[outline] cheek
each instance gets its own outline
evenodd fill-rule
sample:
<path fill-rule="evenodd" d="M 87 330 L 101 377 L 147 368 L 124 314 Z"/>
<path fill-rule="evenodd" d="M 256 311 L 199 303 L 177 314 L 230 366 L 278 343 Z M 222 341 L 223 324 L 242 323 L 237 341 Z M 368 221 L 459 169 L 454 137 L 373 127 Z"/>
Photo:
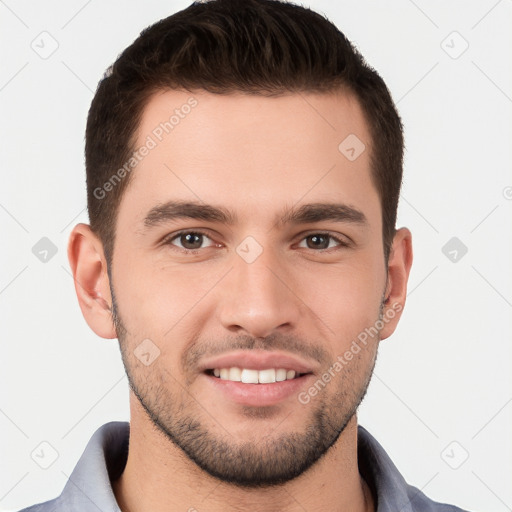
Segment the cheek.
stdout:
<path fill-rule="evenodd" d="M 331 341 L 332 349 L 338 353 L 364 330 L 374 325 L 378 319 L 383 290 L 385 285 L 385 277 L 383 266 L 379 268 L 378 262 L 368 262 L 362 256 L 359 260 L 343 266 L 331 267 L 319 267 L 309 274 L 305 271 L 298 273 L 297 282 L 301 291 L 298 294 L 312 311 L 325 326 L 322 330 Z"/>
<path fill-rule="evenodd" d="M 191 324 L 191 320 L 200 312 L 204 313 L 206 302 L 202 300 L 223 276 L 222 268 L 202 266 L 169 264 L 143 257 L 139 259 L 125 256 L 117 258 L 113 266 L 112 280 L 120 316 L 124 325 L 132 337 L 160 340 L 163 349 L 178 331 L 183 339 L 183 331 L 197 328 Z"/>

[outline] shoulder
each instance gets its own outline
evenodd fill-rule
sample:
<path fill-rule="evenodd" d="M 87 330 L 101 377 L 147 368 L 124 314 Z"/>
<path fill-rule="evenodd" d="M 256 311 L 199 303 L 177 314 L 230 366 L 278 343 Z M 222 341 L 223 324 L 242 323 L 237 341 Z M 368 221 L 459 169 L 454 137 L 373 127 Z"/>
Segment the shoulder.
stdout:
<path fill-rule="evenodd" d="M 453 505 L 435 502 L 428 497 L 419 489 L 407 483 L 384 449 L 368 431 L 359 424 L 358 429 L 358 459 L 359 471 L 371 489 L 378 506 L 378 512 L 394 512 L 398 510 L 402 512 L 468 512 Z"/>
<path fill-rule="evenodd" d="M 440 503 L 432 500 L 425 495 L 422 491 L 411 485 L 407 485 L 407 494 L 412 512 L 469 512 L 456 506 L 444 503 Z"/>
<path fill-rule="evenodd" d="M 60 496 L 51 500 L 30 506 L 17 512 L 69 512 L 73 510 L 79 510 L 83 512 L 104 512 L 119 511 L 111 485 L 111 481 L 117 478 L 124 468 L 127 457 L 129 437 L 129 422 L 111 422 L 102 426 L 95 431 L 70 476 Z"/>
<path fill-rule="evenodd" d="M 58 504 L 58 498 L 30 506 L 19 511 L 20 512 L 57 512 L 62 509 Z"/>

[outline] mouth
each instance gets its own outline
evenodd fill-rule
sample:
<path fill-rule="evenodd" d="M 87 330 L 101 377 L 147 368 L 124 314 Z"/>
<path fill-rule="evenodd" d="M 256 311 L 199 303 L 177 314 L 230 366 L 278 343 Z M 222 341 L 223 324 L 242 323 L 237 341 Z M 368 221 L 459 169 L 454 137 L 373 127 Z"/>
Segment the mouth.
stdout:
<path fill-rule="evenodd" d="M 215 368 L 205 370 L 205 374 L 219 379 L 234 382 L 240 382 L 244 384 L 270 384 L 298 379 L 305 375 L 309 375 L 312 372 L 299 372 L 293 369 L 279 368 L 255 369 L 235 367 L 227 367 L 223 368 Z"/>
<path fill-rule="evenodd" d="M 295 403 L 295 407 L 299 406 L 298 396 L 301 391 L 307 388 L 313 378 L 313 373 L 303 373 L 283 368 L 272 368 L 259 370 L 236 367 L 208 369 L 202 372 L 203 381 L 214 397 L 218 397 L 222 400 L 227 400 L 227 403 L 253 407 L 264 407 L 288 404 L 291 405 Z"/>
<path fill-rule="evenodd" d="M 282 351 L 268 351 L 254 349 L 250 350 L 240 350 L 203 360 L 198 369 L 202 376 L 201 380 L 214 397 L 231 404 L 247 406 L 261 407 L 294 403 L 294 398 L 305 388 L 309 385 L 314 376 L 319 370 L 319 363 L 312 360 L 305 359 L 293 354 Z"/>

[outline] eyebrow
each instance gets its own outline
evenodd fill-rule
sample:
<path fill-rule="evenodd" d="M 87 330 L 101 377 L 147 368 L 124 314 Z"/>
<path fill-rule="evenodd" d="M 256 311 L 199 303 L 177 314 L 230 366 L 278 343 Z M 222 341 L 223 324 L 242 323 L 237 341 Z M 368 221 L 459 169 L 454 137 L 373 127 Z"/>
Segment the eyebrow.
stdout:
<path fill-rule="evenodd" d="M 165 203 L 154 207 L 146 215 L 143 222 L 146 228 L 150 228 L 163 223 L 180 219 L 192 219 L 229 224 L 234 224 L 236 217 L 227 209 L 198 202 L 173 201 L 169 201 Z"/>
<path fill-rule="evenodd" d="M 144 219 L 143 224 L 148 229 L 161 224 L 181 219 L 193 219 L 230 225 L 236 224 L 237 216 L 226 208 L 199 202 L 181 201 L 169 201 L 162 204 L 157 205 L 148 212 Z M 368 224 L 367 219 L 363 212 L 345 204 L 329 203 L 310 203 L 297 208 L 293 207 L 286 209 L 284 214 L 280 215 L 275 223 L 274 227 L 286 224 L 302 224 L 315 223 L 323 221 L 329 221 L 358 224 L 364 226 Z"/>
<path fill-rule="evenodd" d="M 292 208 L 285 212 L 277 224 L 301 224 L 314 223 L 324 221 L 329 221 L 358 224 L 362 226 L 368 225 L 367 219 L 363 212 L 355 208 L 348 205 L 335 203 L 312 203 L 304 205 L 297 209 Z"/>

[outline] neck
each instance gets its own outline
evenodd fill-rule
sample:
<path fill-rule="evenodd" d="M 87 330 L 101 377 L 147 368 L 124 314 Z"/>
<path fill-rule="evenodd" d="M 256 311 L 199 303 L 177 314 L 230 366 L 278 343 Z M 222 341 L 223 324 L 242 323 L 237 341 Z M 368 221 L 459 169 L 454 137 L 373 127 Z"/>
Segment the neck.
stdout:
<path fill-rule="evenodd" d="M 341 512 L 366 512 L 375 510 L 371 492 L 359 473 L 357 461 L 357 417 L 353 417 L 335 444 L 312 468 L 293 480 L 278 486 L 261 489 L 245 489 L 222 482 L 212 477 L 197 466 L 176 446 L 154 427 L 147 415 L 138 406 L 137 400 L 131 395 L 131 418 L 128 460 L 124 471 L 120 478 L 113 483 L 113 490 L 122 512 L 141 512 L 149 510 L 156 512 L 186 511 L 193 512 L 229 512 L 237 510 L 250 510 L 256 512 L 275 510 L 290 512 L 307 510 L 311 512 L 330 510 Z"/>

